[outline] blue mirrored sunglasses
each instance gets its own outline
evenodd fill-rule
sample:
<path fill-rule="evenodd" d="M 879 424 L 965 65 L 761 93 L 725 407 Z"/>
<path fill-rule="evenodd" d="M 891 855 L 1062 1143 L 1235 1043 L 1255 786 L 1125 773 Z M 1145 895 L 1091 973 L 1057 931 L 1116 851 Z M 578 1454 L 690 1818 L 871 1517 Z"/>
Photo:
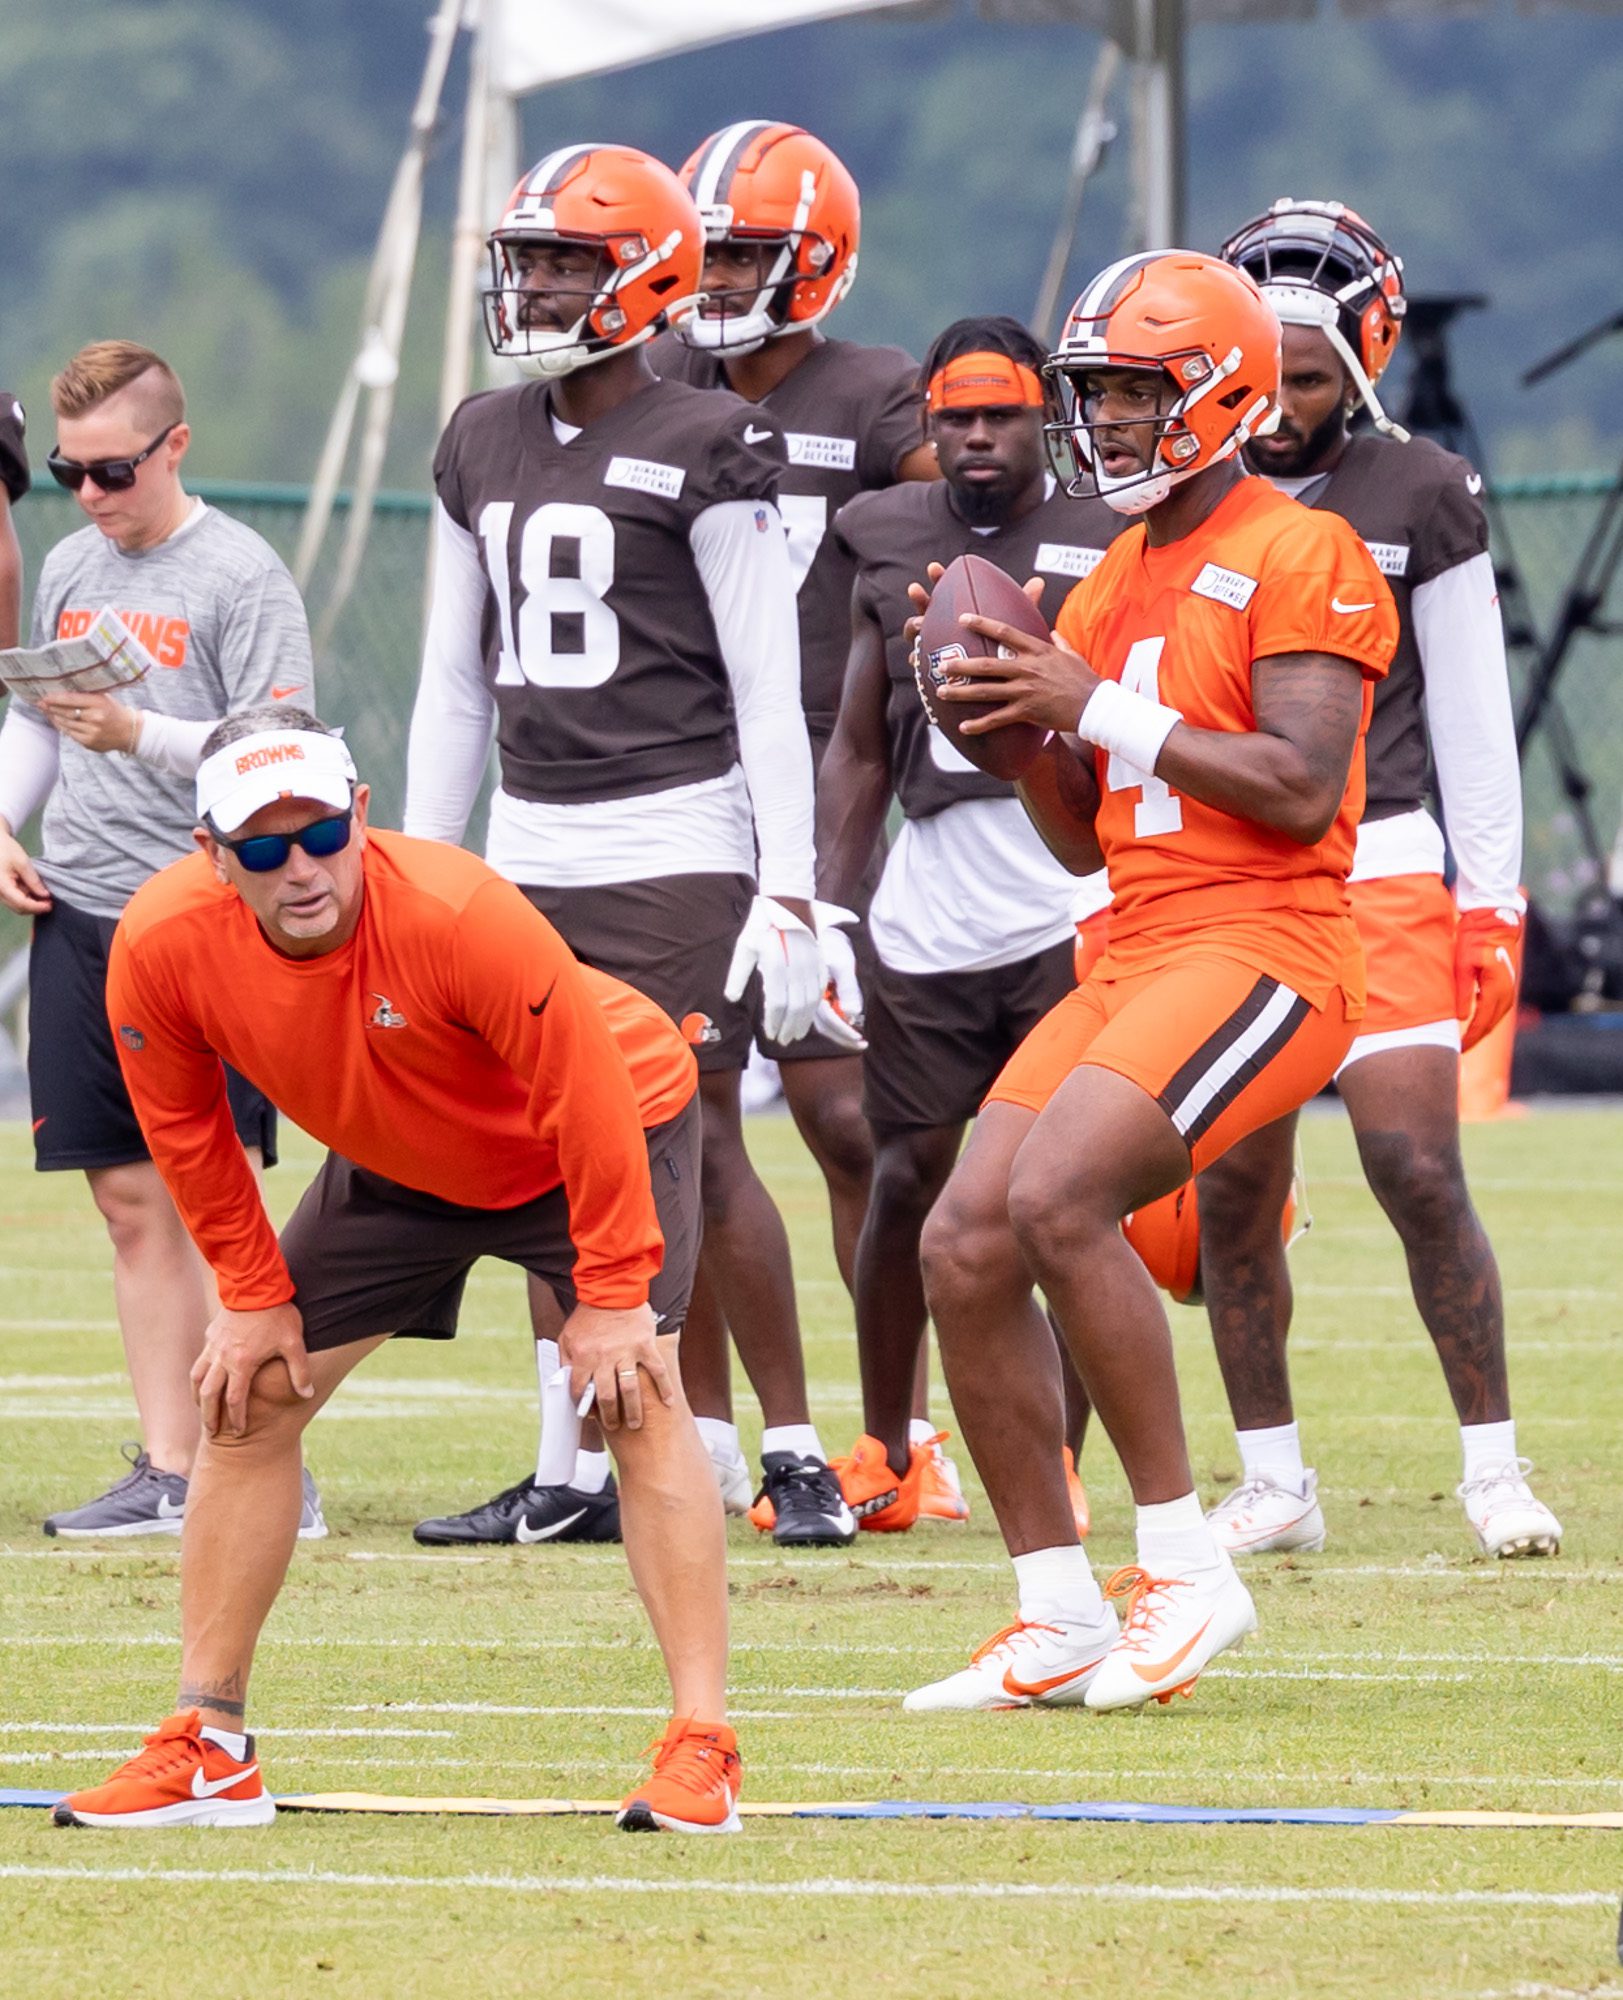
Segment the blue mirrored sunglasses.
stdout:
<path fill-rule="evenodd" d="M 295 845 L 314 858 L 326 858 L 343 850 L 350 843 L 353 822 L 352 811 L 320 819 L 291 834 L 265 834 L 238 839 L 230 838 L 211 828 L 212 836 L 220 846 L 230 851 L 247 872 L 258 874 L 273 872 L 285 866 Z"/>

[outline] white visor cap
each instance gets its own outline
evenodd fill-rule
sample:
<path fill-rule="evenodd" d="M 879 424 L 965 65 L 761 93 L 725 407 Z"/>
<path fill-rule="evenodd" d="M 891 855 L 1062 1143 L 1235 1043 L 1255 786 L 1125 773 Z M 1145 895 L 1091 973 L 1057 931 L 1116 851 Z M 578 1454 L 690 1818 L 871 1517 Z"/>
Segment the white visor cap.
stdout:
<path fill-rule="evenodd" d="M 233 833 L 264 806 L 286 799 L 311 800 L 342 811 L 351 805 L 357 774 L 352 758 L 340 737 L 290 729 L 262 731 L 229 743 L 202 761 L 196 776 L 196 801 L 199 817 L 225 834 Z"/>

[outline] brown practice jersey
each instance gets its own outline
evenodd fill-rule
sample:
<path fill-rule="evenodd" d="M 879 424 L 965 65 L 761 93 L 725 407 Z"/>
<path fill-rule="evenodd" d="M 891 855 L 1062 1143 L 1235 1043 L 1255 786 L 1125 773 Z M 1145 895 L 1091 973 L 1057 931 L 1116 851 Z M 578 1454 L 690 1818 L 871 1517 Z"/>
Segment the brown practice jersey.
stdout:
<path fill-rule="evenodd" d="M 918 695 L 903 628 L 912 611 L 907 586 L 924 580 L 929 562 L 949 563 L 961 554 L 974 553 L 998 565 L 1022 583 L 1035 576 L 1043 581 L 1042 612 L 1052 627 L 1071 588 L 1090 573 L 1125 522 L 1096 497 L 1069 498 L 1054 488 L 1035 509 L 1003 528 L 987 533 L 972 528 L 954 511 L 946 481 L 903 483 L 885 492 L 862 495 L 841 510 L 832 535 L 855 569 L 855 603 L 884 633 L 888 681 L 887 722 L 893 788 L 907 818 L 923 819 L 965 800 L 1014 797 L 1014 786 L 977 769 L 927 721 Z"/>
<path fill-rule="evenodd" d="M 433 469 L 438 496 L 453 521 L 474 536 L 489 587 L 480 618 L 484 674 L 497 708 L 502 786 L 520 800 L 573 803 L 634 797 L 723 776 L 738 759 L 733 705 L 712 615 L 689 539 L 696 517 L 723 501 L 754 502 L 760 532 L 779 532 L 773 508 L 784 463 L 782 439 L 773 420 L 731 394 L 702 393 L 679 382 L 656 380 L 564 443 L 554 431 L 546 384 L 537 382 L 473 396 L 457 408 L 442 438 Z"/>
<path fill-rule="evenodd" d="M 759 405 L 784 432 L 788 458 L 779 497 L 798 589 L 803 704 L 815 751 L 820 755 L 837 714 L 848 650 L 852 565 L 828 529 L 841 508 L 860 493 L 893 486 L 901 460 L 924 441 L 917 364 L 900 348 L 823 338 Z M 725 385 L 720 357 L 692 349 L 672 334 L 653 343 L 651 358 L 658 372 L 707 389 Z"/>
<path fill-rule="evenodd" d="M 1481 501 L 1482 480 L 1466 460 L 1421 437 L 1405 443 L 1372 431 L 1355 434 L 1333 472 L 1298 493 L 1303 503 L 1341 515 L 1362 538 L 1391 589 L 1399 615 L 1399 639 L 1388 677 L 1377 684 L 1367 743 L 1367 801 L 1363 817 L 1369 822 L 1413 811 L 1424 804 L 1430 768 L 1422 671 L 1412 616 L 1412 594 L 1420 586 L 1488 550 L 1488 525 Z"/>
<path fill-rule="evenodd" d="M 13 505 L 29 491 L 31 478 L 25 443 L 25 420 L 22 404 L 10 392 L 0 391 L 0 481 Z"/>

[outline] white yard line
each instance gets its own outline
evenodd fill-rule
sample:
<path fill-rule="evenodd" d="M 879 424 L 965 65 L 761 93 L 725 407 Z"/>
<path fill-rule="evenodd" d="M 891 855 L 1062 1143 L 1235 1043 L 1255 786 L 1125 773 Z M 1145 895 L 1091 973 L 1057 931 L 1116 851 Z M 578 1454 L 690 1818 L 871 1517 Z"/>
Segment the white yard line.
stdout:
<path fill-rule="evenodd" d="M 514 1894 L 688 1894 L 758 1898 L 957 1900 L 1064 1900 L 1137 1903 L 1238 1904 L 1297 1906 L 1342 1905 L 1428 1909 L 1493 1908 L 1562 1909 L 1612 1908 L 1616 1891 L 1457 1890 L 1439 1891 L 1337 1886 L 1291 1887 L 1269 1885 L 1037 1882 L 1015 1883 L 979 1881 L 928 1883 L 835 1878 L 804 1878 L 781 1881 L 471 1873 L 450 1875 L 380 1874 L 311 1869 L 204 1869 L 0 1864 L 0 1879 L 98 1883 L 233 1884 L 441 1890 L 489 1889 Z"/>
<path fill-rule="evenodd" d="M 254 1731 L 256 1735 L 296 1738 L 454 1738 L 457 1732 L 451 1729 L 366 1727 L 300 1728 L 273 1727 Z M 0 1722 L 0 1735 L 60 1735 L 141 1736 L 150 1733 L 151 1723 L 101 1723 L 26 1721 Z"/>

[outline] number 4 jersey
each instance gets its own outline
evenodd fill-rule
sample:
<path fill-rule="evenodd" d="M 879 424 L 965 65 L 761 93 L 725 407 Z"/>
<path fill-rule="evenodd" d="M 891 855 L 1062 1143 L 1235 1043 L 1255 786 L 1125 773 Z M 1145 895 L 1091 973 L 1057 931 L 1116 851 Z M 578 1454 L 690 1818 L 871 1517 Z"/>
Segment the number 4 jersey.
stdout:
<path fill-rule="evenodd" d="M 1329 833 L 1312 845 L 1179 794 L 1162 780 L 1100 750 L 1094 757 L 1102 797 L 1097 826 L 1114 895 L 1105 974 L 1144 970 L 1166 956 L 1208 947 L 1285 981 L 1317 1007 L 1342 979 L 1351 926 L 1345 886 L 1364 800 L 1364 746 L 1374 682 L 1386 673 L 1398 635 L 1391 592 L 1362 542 L 1341 517 L 1301 507 L 1259 478 L 1243 477 L 1192 535 L 1151 548 L 1142 522 L 1123 533 L 1064 604 L 1056 631 L 1101 675 L 1176 710 L 1189 727 L 1218 732 L 1253 732 L 1252 663 L 1278 654 L 1321 653 L 1348 659 L 1365 675 L 1363 720 L 1345 795 Z"/>

